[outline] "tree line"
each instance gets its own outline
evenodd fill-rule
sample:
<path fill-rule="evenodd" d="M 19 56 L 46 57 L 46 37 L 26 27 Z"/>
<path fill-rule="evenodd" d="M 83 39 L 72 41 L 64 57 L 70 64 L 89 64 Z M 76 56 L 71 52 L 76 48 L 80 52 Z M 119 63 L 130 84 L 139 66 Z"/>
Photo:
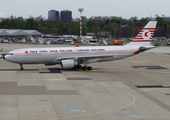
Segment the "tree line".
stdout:
<path fill-rule="evenodd" d="M 45 21 L 41 20 L 39 21 L 32 18 L 26 19 L 21 18 L 23 17 L 17 17 L 19 18 L 11 19 L 4 19 L 0 24 L 0 29 L 15 29 L 32 30 L 36 30 L 42 33 L 43 34 L 63 35 L 79 35 L 80 33 L 80 25 L 79 20 L 75 21 L 61 21 L 57 19 L 53 21 Z M 81 34 L 85 35 L 89 32 L 95 34 L 96 36 L 98 32 L 102 32 L 103 31 L 107 32 L 111 32 L 111 29 L 114 28 L 121 26 L 138 27 L 142 27 L 146 25 L 149 20 L 147 18 L 143 18 L 139 20 L 128 21 L 124 19 L 121 19 L 114 18 L 110 19 L 93 19 L 83 20 L 82 24 L 83 30 L 82 29 L 83 33 Z M 166 33 L 165 33 L 167 36 L 170 35 L 170 20 L 164 20 L 160 17 L 155 18 L 158 22 L 157 27 L 165 27 Z"/>

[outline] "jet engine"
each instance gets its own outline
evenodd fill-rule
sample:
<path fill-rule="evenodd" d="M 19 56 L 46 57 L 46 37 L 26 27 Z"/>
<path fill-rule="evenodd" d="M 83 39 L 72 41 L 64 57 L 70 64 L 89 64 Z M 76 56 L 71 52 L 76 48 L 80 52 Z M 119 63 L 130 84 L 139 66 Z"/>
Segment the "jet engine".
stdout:
<path fill-rule="evenodd" d="M 77 61 L 71 59 L 69 60 L 62 60 L 60 64 L 62 69 L 71 69 L 78 65 Z"/>

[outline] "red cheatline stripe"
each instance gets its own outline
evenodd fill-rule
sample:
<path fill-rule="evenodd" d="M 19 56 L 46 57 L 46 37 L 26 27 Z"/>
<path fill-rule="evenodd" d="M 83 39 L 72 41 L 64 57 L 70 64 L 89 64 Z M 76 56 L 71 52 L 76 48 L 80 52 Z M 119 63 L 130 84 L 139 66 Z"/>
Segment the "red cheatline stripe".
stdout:
<path fill-rule="evenodd" d="M 137 36 L 142 36 L 142 34 L 138 34 Z M 153 36 L 153 33 L 149 34 Z"/>
<path fill-rule="evenodd" d="M 120 53 L 124 53 L 124 50 L 112 50 L 108 51 L 90 51 L 84 52 L 86 51 L 78 52 L 79 51 L 75 52 L 60 52 L 54 53 L 50 52 L 44 53 L 19 53 L 12 55 L 15 56 L 34 56 L 49 55 L 68 55 L 72 54 L 76 55 L 81 54 L 107 54 Z M 137 50 L 135 49 L 136 50 L 132 49 L 133 50 L 130 49 L 126 51 L 131 52 L 133 51 L 134 52 Z M 10 55 L 9 57 L 11 57 Z"/>
<path fill-rule="evenodd" d="M 143 38 L 141 37 L 133 39 L 136 40 L 134 39 L 138 40 L 143 40 Z M 151 39 L 153 38 L 149 38 L 147 39 Z"/>
<path fill-rule="evenodd" d="M 141 31 L 147 30 L 152 31 L 156 30 L 154 29 L 142 29 Z"/>
<path fill-rule="evenodd" d="M 147 32 L 154 33 L 154 31 L 153 31 L 149 31 Z M 138 33 L 143 33 L 145 31 L 141 31 Z"/>
<path fill-rule="evenodd" d="M 144 32 L 141 32 L 137 34 L 142 34 Z M 154 32 L 149 32 L 152 34 L 154 34 Z"/>
<path fill-rule="evenodd" d="M 142 29 L 141 31 L 147 30 L 152 31 L 156 30 L 154 29 Z"/>
<path fill-rule="evenodd" d="M 134 38 L 139 38 L 143 39 L 143 36 L 141 35 L 139 35 Z M 153 36 L 154 35 L 149 36 L 152 38 Z M 146 35 L 146 37 L 147 37 L 147 36 Z"/>
<path fill-rule="evenodd" d="M 142 37 L 136 37 L 133 39 L 145 39 Z M 151 37 L 148 39 L 152 39 L 152 35 Z"/>
<path fill-rule="evenodd" d="M 156 30 L 149 30 L 149 32 L 154 32 Z M 144 32 L 144 30 L 139 31 L 142 32 Z"/>
<path fill-rule="evenodd" d="M 151 40 L 134 40 L 131 42 L 151 42 Z"/>
<path fill-rule="evenodd" d="M 142 36 L 142 34 L 138 34 L 137 36 Z M 149 34 L 152 35 L 153 37 L 153 34 Z"/>

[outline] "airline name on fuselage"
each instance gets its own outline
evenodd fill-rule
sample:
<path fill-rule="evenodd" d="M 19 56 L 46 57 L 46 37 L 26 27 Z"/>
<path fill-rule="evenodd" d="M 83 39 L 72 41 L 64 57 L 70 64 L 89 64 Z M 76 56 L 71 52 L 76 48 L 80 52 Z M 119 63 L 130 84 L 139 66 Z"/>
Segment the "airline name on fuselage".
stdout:
<path fill-rule="evenodd" d="M 77 52 L 88 51 L 105 51 L 105 49 L 77 49 L 75 50 L 48 50 L 50 51 L 45 50 L 35 51 L 30 51 L 30 53 L 39 53 L 52 52 L 72 52 L 79 51 Z M 25 50 L 25 52 L 26 52 L 26 51 Z M 27 50 L 27 52 L 28 52 L 28 51 Z"/>

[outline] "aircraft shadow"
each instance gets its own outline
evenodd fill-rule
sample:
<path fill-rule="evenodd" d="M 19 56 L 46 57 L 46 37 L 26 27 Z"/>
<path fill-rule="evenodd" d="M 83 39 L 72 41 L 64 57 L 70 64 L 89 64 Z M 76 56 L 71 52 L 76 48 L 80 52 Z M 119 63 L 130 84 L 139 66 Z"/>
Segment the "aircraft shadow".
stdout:
<path fill-rule="evenodd" d="M 0 71 L 22 71 L 20 69 L 0 69 Z M 24 69 L 23 71 L 38 71 L 38 69 Z"/>

